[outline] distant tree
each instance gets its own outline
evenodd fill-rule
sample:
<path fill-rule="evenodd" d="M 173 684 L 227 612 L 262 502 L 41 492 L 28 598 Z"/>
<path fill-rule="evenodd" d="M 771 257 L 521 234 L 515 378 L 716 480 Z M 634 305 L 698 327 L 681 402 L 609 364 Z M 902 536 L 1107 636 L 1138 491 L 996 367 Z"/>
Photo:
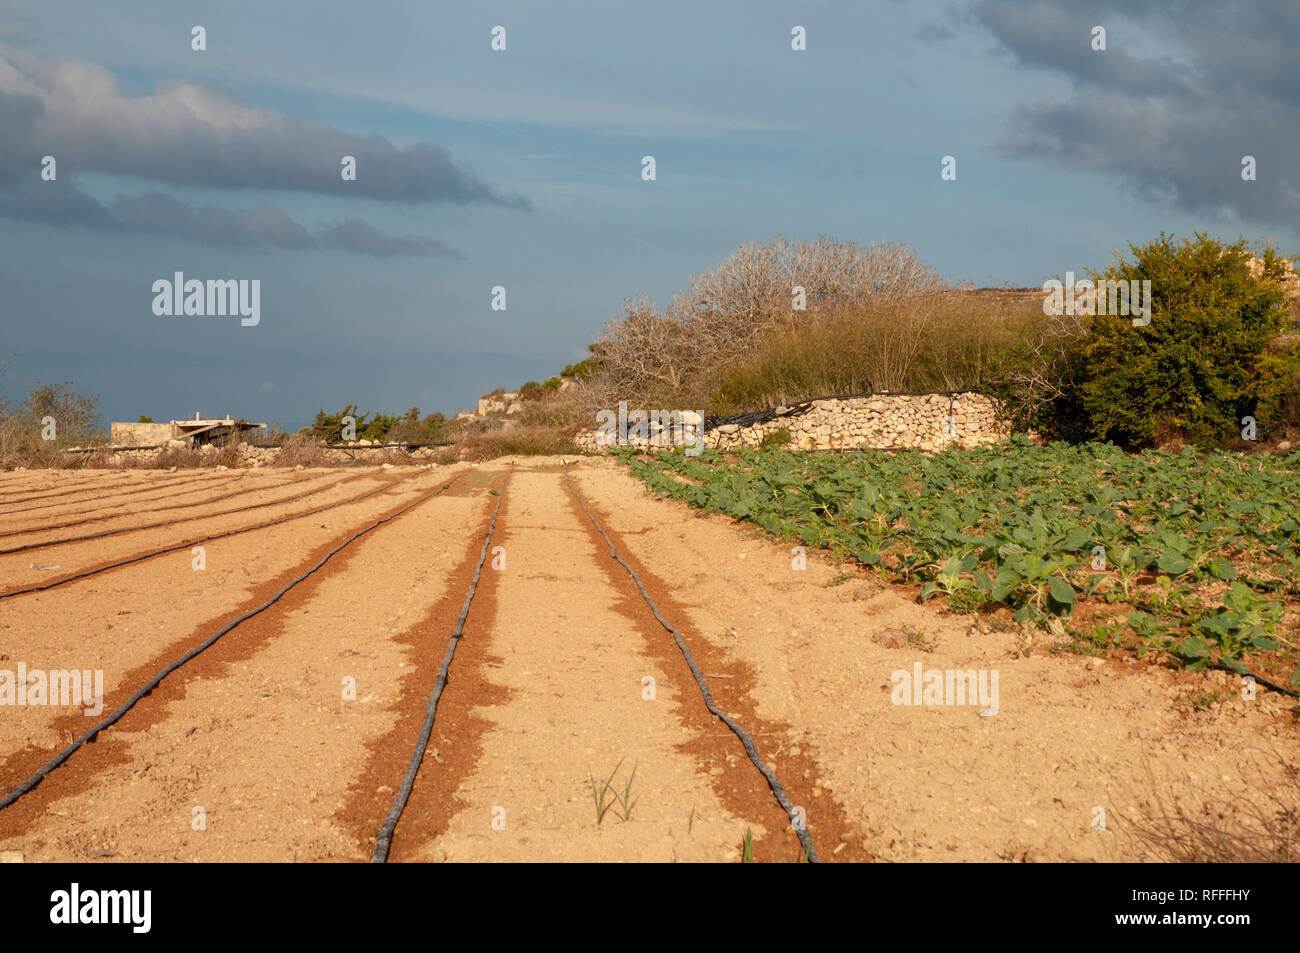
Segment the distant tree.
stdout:
<path fill-rule="evenodd" d="M 388 439 L 390 431 L 402 419 L 392 415 L 380 414 L 375 414 L 365 423 L 364 427 L 358 425 L 358 438 L 370 440 L 374 442 L 384 442 Z"/>
<path fill-rule="evenodd" d="M 411 408 L 404 417 L 395 424 L 386 437 L 390 443 L 416 443 L 421 444 L 442 442 L 445 438 L 444 431 L 446 420 L 442 413 L 434 413 L 421 418 L 418 408 Z"/>
<path fill-rule="evenodd" d="M 152 417 L 148 415 L 143 414 L 139 416 L 137 423 L 146 424 L 151 424 L 155 422 Z"/>
<path fill-rule="evenodd" d="M 343 417 L 352 417 L 355 424 L 357 439 L 363 439 L 367 415 L 358 413 L 357 405 L 349 403 L 339 413 L 329 414 L 319 409 L 313 424 L 301 431 L 306 435 L 328 443 L 342 443 Z"/>
<path fill-rule="evenodd" d="M 29 385 L 29 394 L 20 414 L 23 425 L 33 433 L 38 433 L 43 429 L 45 418 L 52 418 L 55 424 L 56 440 L 52 442 L 57 446 L 86 442 L 97 435 L 96 428 L 100 416 L 97 397 L 75 393 L 71 381 L 60 385 L 35 383 Z"/>
<path fill-rule="evenodd" d="M 688 290 L 677 293 L 666 309 L 657 312 L 649 298 L 625 299 L 623 313 L 609 320 L 593 353 L 600 373 L 590 375 L 583 392 L 595 406 L 609 406 L 614 399 L 657 401 L 700 400 L 711 389 L 709 382 L 733 360 L 777 331 L 795 334 L 818 313 L 835 307 L 891 308 L 904 319 L 887 322 L 885 329 L 914 341 L 934 332 L 944 287 L 940 277 L 905 245 L 890 243 L 857 244 L 828 238 L 792 243 L 778 236 L 773 242 L 745 244 L 711 271 L 690 277 Z M 901 349 L 891 344 L 891 353 Z"/>

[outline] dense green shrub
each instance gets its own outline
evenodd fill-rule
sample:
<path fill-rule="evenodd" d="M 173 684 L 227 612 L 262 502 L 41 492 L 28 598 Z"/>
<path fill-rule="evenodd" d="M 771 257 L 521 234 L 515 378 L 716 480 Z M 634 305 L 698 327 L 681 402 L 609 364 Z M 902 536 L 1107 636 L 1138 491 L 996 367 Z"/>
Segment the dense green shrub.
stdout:
<path fill-rule="evenodd" d="M 418 407 L 411 407 L 401 420 L 392 427 L 388 434 L 388 442 L 427 444 L 444 442 L 446 438 L 446 418 L 440 412 L 422 416 Z"/>
<path fill-rule="evenodd" d="M 1243 416 L 1275 412 L 1295 372 L 1294 358 L 1267 352 L 1287 321 L 1279 281 L 1287 265 L 1268 249 L 1262 274 L 1252 278 L 1244 239 L 1229 247 L 1203 233 L 1177 244 L 1165 234 L 1143 246 L 1131 246 L 1135 261 L 1118 260 L 1093 280 L 1151 280 L 1151 323 L 1136 327 L 1129 316 L 1095 315 L 1086 338 L 1080 343 L 1081 375 L 1077 397 L 1086 436 L 1137 448 L 1180 437 L 1203 447 L 1221 446 L 1240 435 Z"/>

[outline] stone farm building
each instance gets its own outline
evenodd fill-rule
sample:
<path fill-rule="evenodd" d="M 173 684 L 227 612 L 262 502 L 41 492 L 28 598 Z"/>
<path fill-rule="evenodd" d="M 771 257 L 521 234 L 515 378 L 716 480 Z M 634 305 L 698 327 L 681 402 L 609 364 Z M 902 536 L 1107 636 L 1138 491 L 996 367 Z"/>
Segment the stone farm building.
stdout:
<path fill-rule="evenodd" d="M 119 447 L 163 446 L 170 441 L 181 441 L 191 446 L 222 442 L 228 436 L 266 427 L 266 423 L 253 423 L 231 417 L 204 419 L 197 412 L 193 419 L 171 421 L 164 423 L 111 422 L 110 435 L 111 445 Z"/>

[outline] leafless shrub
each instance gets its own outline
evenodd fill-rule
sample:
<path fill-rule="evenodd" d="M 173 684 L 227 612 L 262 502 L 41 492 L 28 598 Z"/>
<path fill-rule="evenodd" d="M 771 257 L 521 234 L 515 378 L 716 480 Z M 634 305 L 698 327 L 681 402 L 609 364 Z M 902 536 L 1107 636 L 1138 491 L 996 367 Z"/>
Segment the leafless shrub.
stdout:
<path fill-rule="evenodd" d="M 307 467 L 322 466 L 328 464 L 328 449 L 322 441 L 302 434 L 295 434 L 285 437 L 272 465 L 278 467 L 294 467 L 300 465 Z"/>
<path fill-rule="evenodd" d="M 456 459 L 478 461 L 511 455 L 544 455 L 577 454 L 578 450 L 571 440 L 571 432 L 563 428 L 532 426 L 522 426 L 509 429 L 469 435 L 459 442 L 456 448 Z"/>
<path fill-rule="evenodd" d="M 717 380 L 720 367 L 781 331 L 794 335 L 829 312 L 847 307 L 890 309 L 896 322 L 883 326 L 890 332 L 882 352 L 886 377 L 900 377 L 897 367 L 915 355 L 918 341 L 932 329 L 943 299 L 944 287 L 937 275 L 903 244 L 861 244 L 825 238 L 792 244 L 779 237 L 772 243 L 748 243 L 708 273 L 691 277 L 689 290 L 676 295 L 666 310 L 657 313 L 648 299 L 626 300 L 623 314 L 610 321 L 596 347 L 602 370 L 585 381 L 573 400 L 590 408 L 615 406 L 619 400 L 657 403 L 661 406 L 703 406 Z M 804 288 L 807 310 L 793 310 L 794 286 Z"/>

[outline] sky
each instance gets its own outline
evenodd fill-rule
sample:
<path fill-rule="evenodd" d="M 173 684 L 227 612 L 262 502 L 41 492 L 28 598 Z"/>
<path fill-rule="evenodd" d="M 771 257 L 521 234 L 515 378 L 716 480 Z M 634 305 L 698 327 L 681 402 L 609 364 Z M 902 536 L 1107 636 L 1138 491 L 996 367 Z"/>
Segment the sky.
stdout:
<path fill-rule="evenodd" d="M 0 393 L 21 401 L 30 382 L 66 382 L 98 398 L 104 421 L 227 415 L 300 427 L 321 410 L 456 412 L 490 390 L 546 378 L 582 356 L 625 299 L 646 295 L 659 305 L 746 242 L 819 237 L 906 243 L 946 280 L 1020 287 L 1096 267 L 1163 232 L 1300 247 L 1300 4 L 1289 2 L 1016 2 L 1012 0 L 824 2 L 490 3 L 190 0 L 6 0 L 0 29 Z M 229 315 L 155 314 L 155 281 L 258 280 L 257 324 Z M 955 158 L 956 178 L 941 178 L 943 156 Z M 643 178 L 643 156 L 655 157 L 655 179 Z M 342 175 L 343 156 L 355 157 L 355 179 Z M 1255 178 L 1243 179 L 1243 156 L 1254 157 Z M 496 288 L 505 288 L 505 310 L 492 308 Z"/>

